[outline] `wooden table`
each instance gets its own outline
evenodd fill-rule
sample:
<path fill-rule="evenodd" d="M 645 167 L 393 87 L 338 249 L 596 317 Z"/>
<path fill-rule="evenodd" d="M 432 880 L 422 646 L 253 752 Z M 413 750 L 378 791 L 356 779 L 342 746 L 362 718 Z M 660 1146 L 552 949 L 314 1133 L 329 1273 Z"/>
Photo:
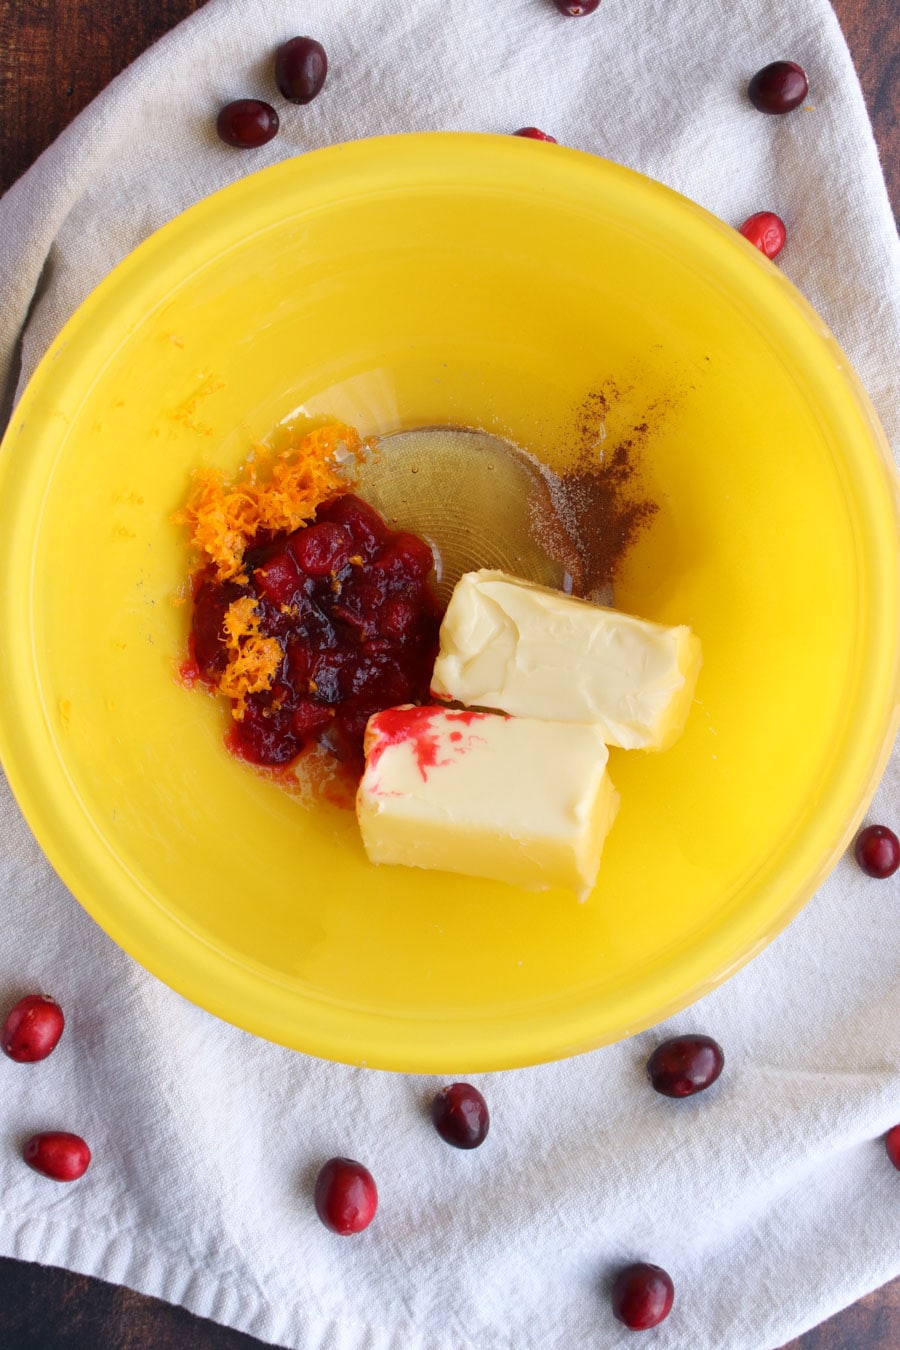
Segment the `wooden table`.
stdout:
<path fill-rule="evenodd" d="M 110 79 L 168 29 L 201 6 L 204 0 L 49 0 L 0 0 L 0 192 L 4 191 Z M 259 1350 L 260 1342 L 129 1290 L 52 1268 L 0 1260 L 0 1345 L 5 1350 L 140 1350 Z M 885 169 L 895 215 L 900 217 L 900 121 L 897 111 L 897 71 L 900 67 L 900 10 L 889 0 L 833 0 L 859 72 Z M 900 1344 L 900 1280 L 896 1280 L 795 1341 L 783 1350 L 896 1350 Z"/>

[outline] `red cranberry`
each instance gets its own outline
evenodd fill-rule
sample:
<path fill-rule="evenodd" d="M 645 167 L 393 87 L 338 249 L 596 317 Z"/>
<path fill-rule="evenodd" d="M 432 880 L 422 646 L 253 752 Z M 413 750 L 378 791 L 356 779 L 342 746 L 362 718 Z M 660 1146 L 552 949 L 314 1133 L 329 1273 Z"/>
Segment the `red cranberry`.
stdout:
<path fill-rule="evenodd" d="M 275 77 L 278 88 L 284 98 L 296 104 L 309 104 L 321 91 L 326 80 L 328 62 L 325 50 L 320 43 L 311 37 L 301 36 L 289 40 L 278 48 L 275 61 Z"/>
<path fill-rule="evenodd" d="M 895 1168 L 900 1169 L 900 1123 L 890 1129 L 885 1136 L 885 1145 L 888 1157 Z"/>
<path fill-rule="evenodd" d="M 314 735 L 328 725 L 334 715 L 332 708 L 325 704 L 306 699 L 301 699 L 292 711 L 291 723 L 294 733 L 301 738 Z"/>
<path fill-rule="evenodd" d="M 234 722 L 226 735 L 226 744 L 236 756 L 252 763 L 271 766 L 288 763 L 299 753 L 303 743 L 293 730 L 292 715 L 288 708 L 275 710 L 249 702 L 242 719 Z"/>
<path fill-rule="evenodd" d="M 376 1184 L 370 1172 L 359 1162 L 343 1157 L 335 1157 L 326 1162 L 320 1171 L 315 1185 L 314 1200 L 317 1213 L 323 1225 L 341 1236 L 357 1233 L 366 1228 L 374 1217 L 378 1200 Z"/>
<path fill-rule="evenodd" d="M 191 634 L 192 653 L 203 677 L 215 683 L 227 665 L 228 654 L 224 641 L 224 616 L 232 600 L 239 597 L 241 593 L 236 587 L 224 587 L 214 582 L 205 582 L 199 588 L 195 597 Z"/>
<path fill-rule="evenodd" d="M 673 1098 L 681 1098 L 705 1090 L 719 1077 L 724 1066 L 724 1054 L 718 1043 L 706 1035 L 687 1035 L 666 1040 L 657 1047 L 647 1062 L 647 1072 L 652 1085 L 657 1092 Z"/>
<path fill-rule="evenodd" d="M 614 1316 L 631 1329 L 642 1330 L 654 1327 L 663 1321 L 671 1310 L 674 1298 L 674 1287 L 672 1279 L 664 1269 L 651 1263 L 635 1263 L 620 1271 L 614 1283 L 612 1293 L 612 1305 Z"/>
<path fill-rule="evenodd" d="M 770 114 L 784 114 L 798 107 L 806 98 L 808 91 L 808 83 L 806 75 L 802 68 L 794 62 L 776 61 L 759 70 L 751 79 L 748 88 L 748 95 L 751 102 L 759 111 Z"/>
<path fill-rule="evenodd" d="M 388 531 L 384 521 L 372 507 L 353 494 L 347 493 L 319 507 L 317 513 L 317 521 L 327 520 L 343 525 L 356 543 L 362 546 L 364 551 L 371 556 L 379 551 L 387 539 Z"/>
<path fill-rule="evenodd" d="M 560 14 L 569 17 L 582 17 L 594 12 L 599 6 L 600 0 L 554 0 L 555 5 Z"/>
<path fill-rule="evenodd" d="M 446 1142 L 457 1148 L 470 1149 L 480 1146 L 488 1134 L 490 1119 L 487 1105 L 481 1093 L 472 1085 L 460 1082 L 441 1089 L 435 1096 L 432 1105 L 432 1120 L 438 1132 Z"/>
<path fill-rule="evenodd" d="M 217 117 L 216 130 L 221 140 L 238 148 L 257 148 L 269 142 L 279 131 L 279 119 L 276 110 L 266 102 L 254 99 L 241 99 L 229 103 L 222 108 Z"/>
<path fill-rule="evenodd" d="M 427 576 L 434 566 L 434 556 L 431 548 L 426 541 L 415 535 L 403 532 L 396 536 L 380 563 L 388 570 L 396 570 L 404 575 L 404 579 Z"/>
<path fill-rule="evenodd" d="M 870 876 L 879 879 L 886 879 L 900 868 L 900 840 L 896 834 L 886 826 L 876 824 L 864 828 L 856 838 L 854 849 L 856 860 L 861 869 Z"/>
<path fill-rule="evenodd" d="M 64 1029 L 65 1021 L 61 1006 L 48 994 L 34 994 L 22 998 L 8 1014 L 2 1031 L 2 1049 L 7 1056 L 18 1062 L 30 1063 L 42 1060 L 49 1056 L 58 1043 Z"/>
<path fill-rule="evenodd" d="M 91 1162 L 91 1152 L 85 1140 L 73 1133 L 49 1131 L 35 1135 L 28 1140 L 23 1149 L 24 1160 L 32 1169 L 52 1179 L 63 1182 L 74 1181 L 84 1174 Z"/>
<path fill-rule="evenodd" d="M 346 529 L 332 521 L 323 521 L 296 533 L 290 546 L 299 567 L 311 577 L 325 577 L 345 566 L 352 551 L 352 540 Z"/>
<path fill-rule="evenodd" d="M 254 571 L 253 576 L 260 593 L 280 605 L 289 603 L 301 583 L 296 563 L 291 555 L 286 550 L 270 558 Z"/>
<path fill-rule="evenodd" d="M 740 227 L 739 232 L 770 259 L 774 259 L 781 251 L 786 241 L 786 228 L 779 216 L 772 212 L 764 211 L 751 215 Z"/>
<path fill-rule="evenodd" d="M 535 127 L 530 126 L 516 130 L 513 134 L 520 137 L 524 137 L 555 144 L 559 142 L 552 136 Z"/>
<path fill-rule="evenodd" d="M 419 615 L 418 607 L 410 600 L 402 596 L 388 602 L 381 613 L 379 623 L 379 630 L 394 639 L 401 640 L 407 637 L 414 629 L 418 621 Z"/>

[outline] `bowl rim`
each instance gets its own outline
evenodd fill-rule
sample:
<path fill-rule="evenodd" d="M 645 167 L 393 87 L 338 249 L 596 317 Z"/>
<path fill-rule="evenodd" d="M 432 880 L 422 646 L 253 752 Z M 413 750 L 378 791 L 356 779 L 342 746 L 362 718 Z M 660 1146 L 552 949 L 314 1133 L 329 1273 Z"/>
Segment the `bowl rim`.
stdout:
<path fill-rule="evenodd" d="M 51 767 L 15 710 L 27 695 L 29 647 L 13 640 L 23 605 L 13 585 L 0 592 L 0 675 L 14 695 L 0 704 L 0 758 L 22 813 L 55 871 L 105 932 L 153 975 L 216 1016 L 263 1037 L 330 1060 L 408 1072 L 505 1069 L 560 1059 L 624 1038 L 661 1021 L 708 993 L 751 959 L 791 921 L 819 887 L 856 832 L 887 763 L 900 721 L 900 623 L 883 655 L 884 712 L 859 757 L 851 800 L 844 791 L 843 830 L 832 830 L 830 846 L 819 851 L 817 866 L 758 931 L 733 916 L 683 956 L 680 991 L 649 1007 L 641 985 L 620 1000 L 616 1027 L 598 1033 L 593 1005 L 582 1005 L 548 1027 L 538 1002 L 531 1016 L 498 1016 L 488 1030 L 481 1021 L 420 1019 L 411 1038 L 409 1017 L 343 1006 L 306 993 L 284 1014 L 275 1013 L 273 999 L 260 997 L 252 1006 L 236 996 L 232 980 L 259 980 L 250 966 L 183 929 L 173 954 L 173 918 L 156 904 L 147 905 L 139 933 L 118 903 L 123 878 L 93 830 L 74 828 L 70 788 L 58 762 Z M 378 183 L 386 167 L 419 182 L 444 182 L 449 162 L 533 164 L 533 156 L 542 154 L 555 182 L 578 176 L 625 194 L 650 195 L 667 219 L 701 228 L 718 260 L 755 278 L 755 304 L 776 308 L 818 339 L 820 357 L 829 356 L 866 429 L 868 447 L 880 462 L 897 532 L 900 528 L 900 481 L 882 427 L 853 367 L 819 315 L 778 269 L 728 225 L 679 193 L 637 172 L 585 152 L 496 134 L 461 132 L 413 132 L 344 142 L 266 167 L 203 198 L 150 235 L 109 272 L 70 317 L 37 366 L 12 416 L 0 447 L 0 492 L 5 500 L 40 491 L 39 456 L 16 455 L 53 390 L 70 377 L 71 352 L 105 312 L 115 312 L 120 342 L 127 339 L 128 323 L 149 313 L 143 301 L 161 261 L 177 277 L 186 242 L 202 234 L 207 243 L 205 265 L 222 254 L 209 251 L 209 239 L 236 233 L 236 218 L 259 222 L 262 178 L 283 188 L 284 214 L 289 214 L 311 180 L 334 186 L 355 173 Z M 24 575 L 15 549 L 29 549 L 26 509 L 0 537 L 0 565 L 6 576 Z M 900 580 L 900 549 L 894 549 L 893 570 L 881 559 L 881 580 L 896 597 Z M 135 277 L 140 282 L 127 304 L 121 295 Z M 44 432 L 46 457 L 52 454 L 53 432 Z M 25 577 L 29 611 L 35 577 Z M 309 1016 L 298 1018 L 298 1008 L 305 1000 Z M 157 292 L 150 311 L 166 302 Z M 285 216 L 270 213 L 269 228 Z M 115 355 L 110 334 L 106 360 Z M 46 748 L 48 715 L 43 709 Z"/>

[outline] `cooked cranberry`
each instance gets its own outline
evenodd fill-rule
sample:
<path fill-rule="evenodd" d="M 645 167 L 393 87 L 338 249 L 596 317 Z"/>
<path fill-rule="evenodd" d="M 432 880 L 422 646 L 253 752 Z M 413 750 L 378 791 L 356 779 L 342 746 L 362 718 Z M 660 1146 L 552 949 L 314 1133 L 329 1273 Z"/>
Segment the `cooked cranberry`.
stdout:
<path fill-rule="evenodd" d="M 483 1095 L 470 1084 L 459 1082 L 442 1089 L 435 1096 L 432 1105 L 432 1120 L 438 1132 L 445 1141 L 457 1148 L 470 1149 L 480 1146 L 488 1134 L 490 1122 L 488 1108 Z"/>
<path fill-rule="evenodd" d="M 352 551 L 352 540 L 347 530 L 340 525 L 331 521 L 323 521 L 299 531 L 292 538 L 290 547 L 299 566 L 307 575 L 316 578 L 326 577 L 345 566 Z"/>
<path fill-rule="evenodd" d="M 419 611 L 416 605 L 409 599 L 401 597 L 388 601 L 384 606 L 379 618 L 379 630 L 394 638 L 402 639 L 413 633 L 418 621 Z"/>
<path fill-rule="evenodd" d="M 28 1063 L 40 1061 L 48 1057 L 57 1045 L 64 1030 L 65 1021 L 63 1012 L 59 1004 L 49 994 L 33 994 L 23 998 L 16 1003 L 7 1016 L 2 1033 L 2 1049 L 8 1057 L 18 1062 Z"/>
<path fill-rule="evenodd" d="M 518 136 L 556 144 L 559 142 L 554 137 L 533 126 L 528 126 L 516 130 L 513 134 Z"/>
<path fill-rule="evenodd" d="M 311 661 L 316 654 L 304 643 L 299 641 L 289 642 L 287 649 L 287 665 L 290 678 L 295 687 L 306 693 L 311 675 Z"/>
<path fill-rule="evenodd" d="M 885 1147 L 889 1158 L 894 1167 L 900 1170 L 900 1123 L 890 1129 L 885 1136 Z"/>
<path fill-rule="evenodd" d="M 191 639 L 193 654 L 202 676 L 214 682 L 225 669 L 228 657 L 227 649 L 223 642 L 224 632 L 223 623 L 225 614 L 230 605 L 240 594 L 239 588 L 232 586 L 223 586 L 210 581 L 202 584 L 195 595 L 191 634 Z"/>
<path fill-rule="evenodd" d="M 345 494 L 318 508 L 317 519 L 333 521 L 343 525 L 356 543 L 362 545 L 365 552 L 372 554 L 383 546 L 388 536 L 388 531 L 384 522 L 374 509 L 353 494 Z"/>
<path fill-rule="evenodd" d="M 371 700 L 367 702 L 353 700 L 341 705 L 337 709 L 333 725 L 327 733 L 328 743 L 338 759 L 350 764 L 356 764 L 362 770 L 362 754 L 361 747 L 369 718 L 384 705 Z"/>
<path fill-rule="evenodd" d="M 216 124 L 217 133 L 224 142 L 238 148 L 257 148 L 269 142 L 279 131 L 279 119 L 276 110 L 266 102 L 254 99 L 240 99 L 226 104 L 219 113 Z"/>
<path fill-rule="evenodd" d="M 740 227 L 739 232 L 770 259 L 774 259 L 781 251 L 786 241 L 786 228 L 779 216 L 772 212 L 764 211 L 751 215 Z"/>
<path fill-rule="evenodd" d="M 54 1180 L 65 1182 L 76 1180 L 84 1174 L 91 1162 L 91 1152 L 84 1139 L 72 1133 L 53 1131 L 36 1134 L 26 1142 L 23 1151 L 23 1159 L 32 1169 Z"/>
<path fill-rule="evenodd" d="M 325 50 L 319 42 L 309 36 L 300 36 L 289 40 L 278 48 L 275 60 L 275 77 L 278 88 L 284 98 L 296 104 L 308 104 L 319 94 L 325 83 L 328 63 Z"/>
<path fill-rule="evenodd" d="M 291 722 L 293 731 L 301 738 L 311 736 L 325 728 L 333 718 L 333 709 L 323 703 L 317 703 L 308 699 L 299 701 L 292 711 Z"/>
<path fill-rule="evenodd" d="M 599 6 L 600 0 L 554 0 L 555 7 L 563 15 L 569 17 L 582 17 L 594 12 Z"/>
<path fill-rule="evenodd" d="M 397 660 L 386 655 L 377 654 L 365 656 L 358 664 L 352 686 L 354 696 L 359 697 L 362 705 L 366 710 L 366 721 L 371 713 L 379 709 L 410 701 L 415 679 L 399 665 Z"/>
<path fill-rule="evenodd" d="M 300 584 L 300 577 L 297 565 L 290 553 L 285 550 L 268 559 L 263 565 L 253 571 L 253 575 L 258 591 L 278 605 L 289 603 Z"/>
<path fill-rule="evenodd" d="M 315 1185 L 314 1200 L 317 1213 L 323 1224 L 334 1232 L 342 1236 L 357 1233 L 366 1228 L 375 1216 L 378 1200 L 376 1184 L 371 1174 L 360 1162 L 344 1157 L 335 1157 L 326 1162 L 320 1171 Z"/>
<path fill-rule="evenodd" d="M 326 649 L 324 650 L 311 650 L 306 653 L 306 678 L 308 691 L 320 702 L 335 702 L 340 698 L 342 690 L 341 677 L 342 672 L 351 659 L 351 654 L 339 649 Z M 294 668 L 299 671 L 299 663 Z"/>
<path fill-rule="evenodd" d="M 251 694 L 241 718 L 234 721 L 225 741 L 236 756 L 261 765 L 287 765 L 314 736 L 348 767 L 361 766 L 363 733 L 371 713 L 396 704 L 426 699 L 438 642 L 440 611 L 427 581 L 435 563 L 428 543 L 407 532 L 392 532 L 370 506 L 348 494 L 322 505 L 314 523 L 289 534 L 260 534 L 245 554 L 250 584 L 217 583 L 208 576 L 196 590 L 192 640 L 193 656 L 212 684 L 219 684 L 228 656 L 223 630 L 223 614 L 234 599 L 249 595 L 256 599 L 262 636 L 277 639 L 286 657 L 270 690 Z"/>
<path fill-rule="evenodd" d="M 856 838 L 854 849 L 856 860 L 861 869 L 870 876 L 879 879 L 886 879 L 900 868 L 900 840 L 896 834 L 886 826 L 876 824 L 864 828 Z"/>
<path fill-rule="evenodd" d="M 669 1097 L 680 1098 L 705 1090 L 720 1076 L 724 1065 L 724 1054 L 718 1043 L 706 1035 L 687 1035 L 666 1040 L 657 1047 L 647 1062 L 647 1072 L 653 1087 L 658 1092 Z"/>
<path fill-rule="evenodd" d="M 289 763 L 298 753 L 303 746 L 293 727 L 290 709 L 276 709 L 251 702 L 247 705 L 243 718 L 234 722 L 227 735 L 226 739 L 229 749 L 238 757 L 260 765 L 275 765 Z"/>
<path fill-rule="evenodd" d="M 808 91 L 808 83 L 806 75 L 802 68 L 794 62 L 776 61 L 759 70 L 751 79 L 748 86 L 748 95 L 751 102 L 759 111 L 771 114 L 784 114 L 798 107 L 806 98 Z"/>
<path fill-rule="evenodd" d="M 427 543 L 417 536 L 407 533 L 399 533 L 377 564 L 378 568 L 395 574 L 400 573 L 407 580 L 426 577 L 434 566 L 434 557 L 431 549 Z"/>
<path fill-rule="evenodd" d="M 649 1263 L 635 1263 L 621 1270 L 615 1280 L 612 1292 L 612 1305 L 614 1316 L 631 1329 L 642 1330 L 654 1327 L 663 1321 L 671 1310 L 674 1298 L 674 1287 L 672 1279 L 663 1268 Z"/>

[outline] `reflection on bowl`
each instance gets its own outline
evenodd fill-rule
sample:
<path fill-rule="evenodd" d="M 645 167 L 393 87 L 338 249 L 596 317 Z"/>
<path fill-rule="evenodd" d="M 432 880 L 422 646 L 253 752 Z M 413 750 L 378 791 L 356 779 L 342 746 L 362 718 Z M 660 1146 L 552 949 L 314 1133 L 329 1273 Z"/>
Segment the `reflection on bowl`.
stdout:
<path fill-rule="evenodd" d="M 596 158 L 507 136 L 418 135 L 347 144 L 264 170 L 200 204 L 146 242 L 103 283 L 64 330 L 31 382 L 3 445 L 0 631 L 6 687 L 0 734 L 4 764 L 30 825 L 61 875 L 106 931 L 154 973 L 206 1008 L 254 1032 L 319 1055 L 403 1070 L 470 1071 L 555 1058 L 626 1035 L 684 1005 L 733 971 L 784 926 L 825 875 L 862 813 L 889 750 L 898 699 L 896 485 L 874 417 L 826 328 L 771 264 L 720 222 L 662 187 Z M 513 443 L 555 472 L 569 467 L 586 405 L 597 411 L 597 454 L 629 442 L 658 511 L 616 579 L 616 603 L 651 620 L 690 624 L 703 641 L 705 664 L 685 736 L 663 756 L 611 753 L 611 774 L 624 802 L 593 895 L 581 907 L 564 893 L 527 894 L 499 884 L 367 865 L 352 815 L 326 806 L 306 810 L 226 755 L 223 708 L 180 687 L 174 674 L 187 631 L 185 538 L 171 521 L 197 465 L 233 471 L 254 443 L 301 416 L 333 415 L 372 435 L 466 426 Z M 453 519 L 490 522 L 493 503 L 471 497 Z"/>

